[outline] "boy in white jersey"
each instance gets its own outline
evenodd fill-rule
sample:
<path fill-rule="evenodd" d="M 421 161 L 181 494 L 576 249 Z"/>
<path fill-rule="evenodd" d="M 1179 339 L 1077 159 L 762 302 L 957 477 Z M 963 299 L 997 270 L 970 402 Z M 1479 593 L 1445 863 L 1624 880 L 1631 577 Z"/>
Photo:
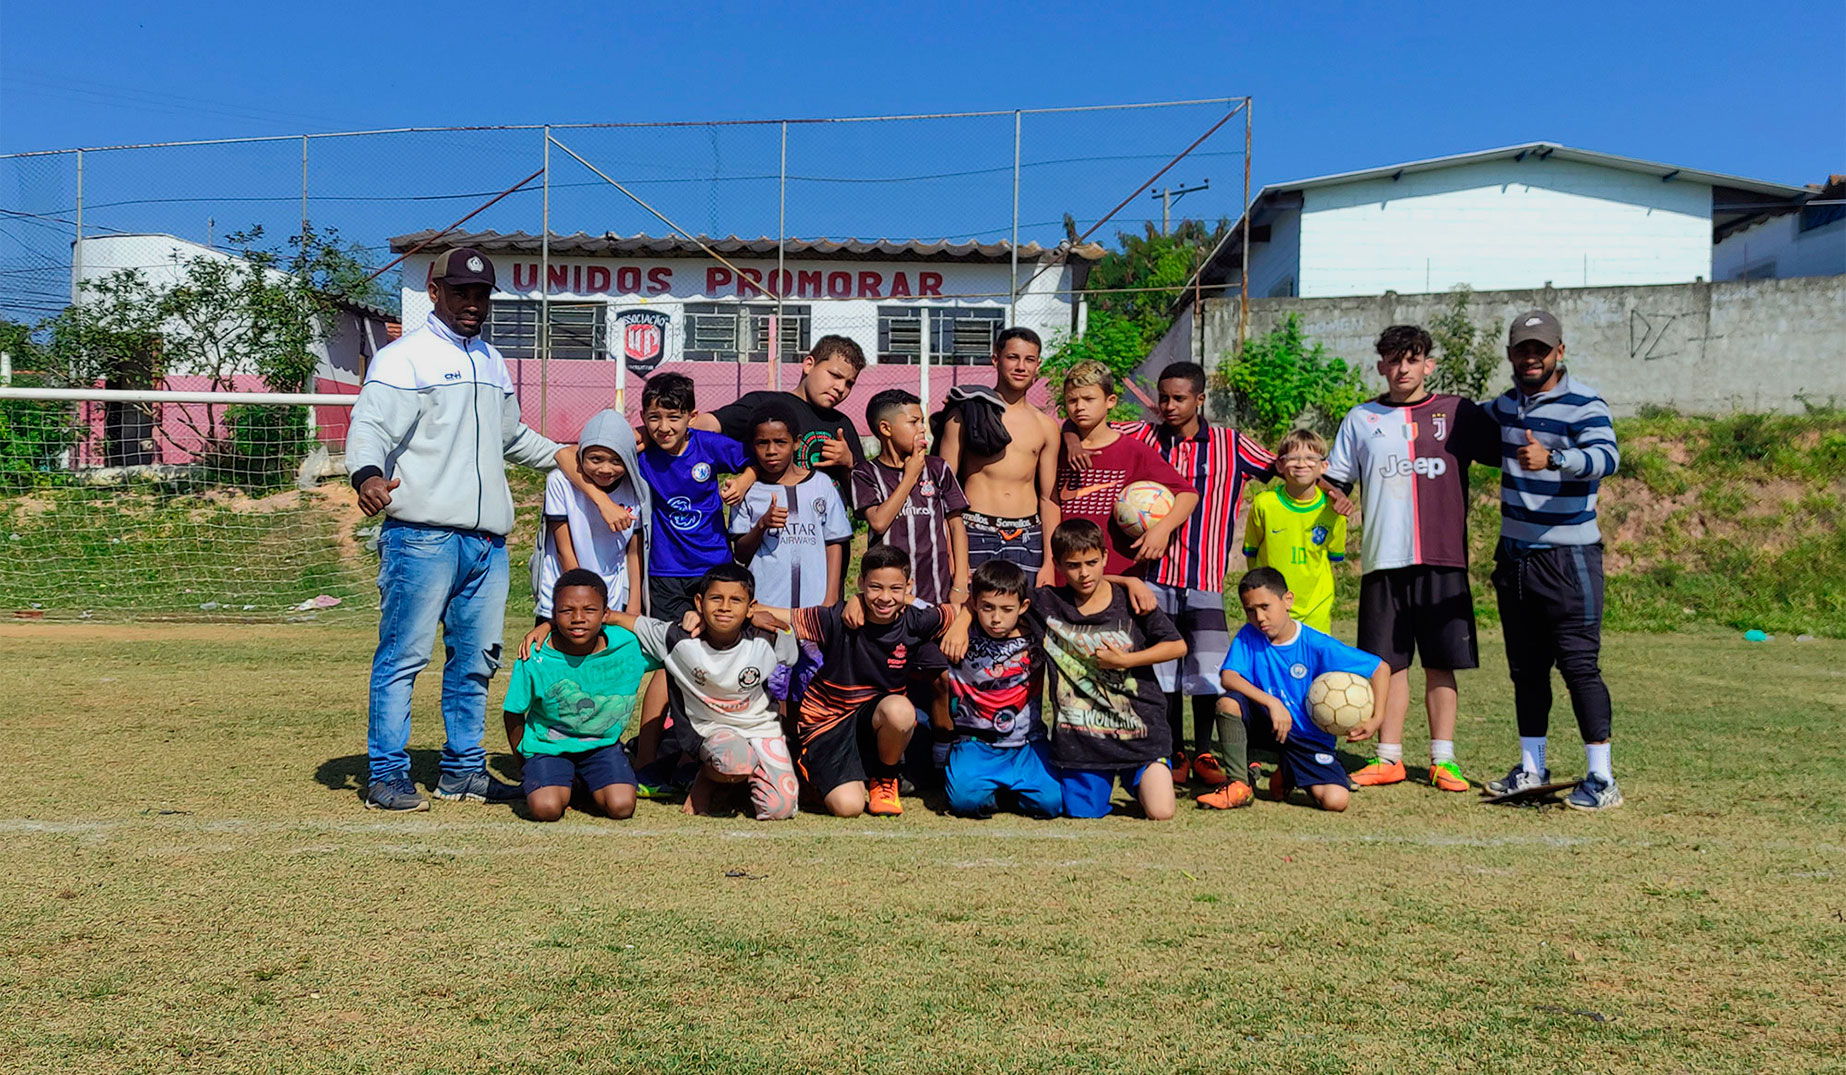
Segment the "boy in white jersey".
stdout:
<path fill-rule="evenodd" d="M 1352 776 L 1360 787 L 1396 783 L 1408 778 L 1402 757 L 1402 736 L 1409 703 L 1408 668 L 1413 655 L 1420 656 L 1426 676 L 1425 702 L 1430 728 L 1430 784 L 1457 793 L 1469 789 L 1456 764 L 1453 739 L 1458 708 L 1455 671 L 1479 666 L 1473 603 L 1467 571 L 1468 464 L 1499 465 L 1498 425 L 1474 403 L 1459 396 L 1431 392 L 1424 382 L 1435 370 L 1431 336 L 1418 326 L 1394 325 L 1382 332 L 1376 345 L 1387 394 L 1357 406 L 1342 421 L 1328 458 L 1326 478 L 1345 487 L 1358 486 L 1364 514 L 1358 648 L 1385 659 L 1393 674 L 1376 758 Z"/>

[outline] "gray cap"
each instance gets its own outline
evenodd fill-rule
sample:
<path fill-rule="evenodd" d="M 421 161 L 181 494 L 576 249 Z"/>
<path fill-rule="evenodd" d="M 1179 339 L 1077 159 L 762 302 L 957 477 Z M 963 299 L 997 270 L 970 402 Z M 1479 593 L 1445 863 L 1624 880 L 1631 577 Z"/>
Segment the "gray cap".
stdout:
<path fill-rule="evenodd" d="M 1552 314 L 1542 309 L 1533 309 L 1521 313 L 1514 317 L 1509 328 L 1508 348 L 1515 347 L 1524 342 L 1536 340 L 1544 343 L 1551 348 L 1557 348 L 1562 342 L 1561 326 Z"/>
<path fill-rule="evenodd" d="M 619 452 L 624 438 L 629 445 L 633 445 L 635 438 L 634 430 L 627 423 L 620 413 L 612 409 L 605 409 L 591 416 L 586 422 L 578 438 L 577 446 L 580 451 L 592 447 L 605 447 Z"/>

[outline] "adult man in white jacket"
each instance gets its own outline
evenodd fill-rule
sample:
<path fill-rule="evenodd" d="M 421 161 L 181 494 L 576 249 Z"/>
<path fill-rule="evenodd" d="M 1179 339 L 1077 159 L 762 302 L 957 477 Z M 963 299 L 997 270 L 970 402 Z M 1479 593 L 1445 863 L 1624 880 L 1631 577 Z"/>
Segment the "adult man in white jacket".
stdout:
<path fill-rule="evenodd" d="M 503 356 L 480 338 L 496 277 L 492 263 L 480 251 L 461 247 L 436 258 L 427 287 L 434 309 L 424 325 L 377 352 L 353 410 L 346 448 L 347 464 L 364 513 L 387 515 L 379 538 L 381 618 L 369 692 L 367 808 L 412 812 L 430 807 L 409 776 L 410 705 L 414 680 L 430 659 L 439 623 L 445 642 L 441 706 L 446 735 L 434 797 L 454 801 L 510 800 L 521 790 L 488 776 L 482 743 L 488 683 L 500 663 L 509 572 L 505 540 L 515 521 L 504 461 L 542 469 L 559 466 L 578 479 L 575 453 L 526 427 Z"/>

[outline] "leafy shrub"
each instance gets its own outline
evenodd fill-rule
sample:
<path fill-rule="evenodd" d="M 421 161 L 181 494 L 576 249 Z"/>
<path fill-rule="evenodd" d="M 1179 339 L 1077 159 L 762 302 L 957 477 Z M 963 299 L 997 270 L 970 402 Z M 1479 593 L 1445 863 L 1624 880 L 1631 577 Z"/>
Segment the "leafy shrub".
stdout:
<path fill-rule="evenodd" d="M 301 459 L 310 446 L 307 408 L 298 406 L 230 405 L 226 407 L 224 434 L 213 447 L 202 454 L 200 462 L 210 481 L 258 489 L 280 488 L 292 482 Z"/>
<path fill-rule="evenodd" d="M 1359 368 L 1327 353 L 1319 343 L 1307 344 L 1297 315 L 1289 314 L 1280 326 L 1261 337 L 1247 340 L 1235 359 L 1220 365 L 1220 372 L 1231 391 L 1239 425 L 1272 444 L 1298 423 L 1307 424 L 1329 436 L 1349 409 L 1365 399 Z"/>

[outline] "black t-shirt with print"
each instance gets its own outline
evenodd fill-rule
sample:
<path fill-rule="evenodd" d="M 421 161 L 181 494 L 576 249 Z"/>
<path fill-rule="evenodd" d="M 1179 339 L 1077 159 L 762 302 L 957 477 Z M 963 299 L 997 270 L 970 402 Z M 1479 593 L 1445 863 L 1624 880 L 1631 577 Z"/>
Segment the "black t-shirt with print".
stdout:
<path fill-rule="evenodd" d="M 800 703 L 796 729 L 803 741 L 851 716 L 866 703 L 886 695 L 903 693 L 908 680 L 907 668 L 923 645 L 938 636 L 948 621 L 941 607 L 906 604 L 890 623 L 880 624 L 868 620 L 859 629 L 848 629 L 842 620 L 843 603 L 794 610 L 795 635 L 818 646 L 822 662 Z"/>
<path fill-rule="evenodd" d="M 1121 670 L 1103 669 L 1093 654 L 1106 644 L 1127 652 L 1182 638 L 1169 618 L 1157 609 L 1143 616 L 1134 614 L 1126 590 L 1113 584 L 1110 605 L 1095 614 L 1079 613 L 1074 594 L 1068 587 L 1038 587 L 1028 613 L 1043 631 L 1045 655 L 1051 672 L 1052 698 L 1048 721 L 1051 727 L 1053 760 L 1061 767 L 1108 770 L 1137 767 L 1168 756 L 1172 747 L 1166 700 L 1151 666 Z"/>

